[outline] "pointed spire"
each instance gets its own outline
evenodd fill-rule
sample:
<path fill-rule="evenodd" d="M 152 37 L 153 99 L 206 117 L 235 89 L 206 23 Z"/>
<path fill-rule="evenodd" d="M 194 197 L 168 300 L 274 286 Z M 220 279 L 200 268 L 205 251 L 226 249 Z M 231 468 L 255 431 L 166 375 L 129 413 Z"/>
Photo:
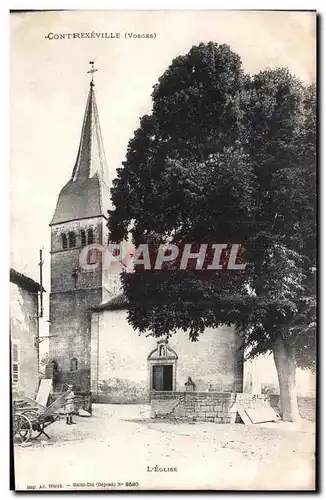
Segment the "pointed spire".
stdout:
<path fill-rule="evenodd" d="M 100 126 L 97 105 L 96 103 L 93 77 L 94 72 L 98 70 L 93 68 L 94 62 L 91 60 L 92 68 L 89 72 L 92 76 L 86 107 L 82 129 L 80 143 L 76 161 L 72 175 L 72 181 L 83 181 L 88 178 L 92 178 L 97 173 L 100 180 L 109 185 L 109 181 L 108 170 L 105 155 Z"/>
<path fill-rule="evenodd" d="M 108 210 L 112 209 L 109 190 L 110 182 L 102 138 L 97 107 L 95 98 L 94 83 L 94 72 L 98 70 L 94 68 L 94 61 L 91 61 L 92 69 L 87 72 L 92 74 L 90 86 L 82 128 L 79 148 L 75 165 L 70 180 L 62 189 L 59 194 L 56 207 L 55 212 L 50 225 L 97 216 L 101 216 L 108 217 Z"/>

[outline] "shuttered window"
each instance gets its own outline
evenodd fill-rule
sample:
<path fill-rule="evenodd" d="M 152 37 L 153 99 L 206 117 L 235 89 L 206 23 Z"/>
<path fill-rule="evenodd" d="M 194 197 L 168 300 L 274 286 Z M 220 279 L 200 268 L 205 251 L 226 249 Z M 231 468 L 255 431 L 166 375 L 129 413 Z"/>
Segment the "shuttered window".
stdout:
<path fill-rule="evenodd" d="M 12 344 L 12 382 L 13 388 L 18 388 L 20 380 L 20 346 L 18 341 L 13 341 Z"/>

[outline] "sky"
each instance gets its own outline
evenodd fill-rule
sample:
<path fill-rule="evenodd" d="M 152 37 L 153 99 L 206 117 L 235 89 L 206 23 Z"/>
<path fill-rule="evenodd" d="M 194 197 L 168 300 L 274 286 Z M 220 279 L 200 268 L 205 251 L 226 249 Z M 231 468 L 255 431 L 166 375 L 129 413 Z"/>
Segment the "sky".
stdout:
<path fill-rule="evenodd" d="M 10 182 L 11 218 L 11 266 L 35 279 L 39 279 L 38 257 L 39 249 L 43 247 L 44 263 L 44 287 L 50 292 L 50 230 L 49 226 L 60 190 L 70 178 L 76 158 L 89 85 L 89 61 L 93 59 L 98 70 L 95 74 L 96 96 L 106 156 L 111 180 L 124 159 L 128 142 L 137 128 L 142 115 L 151 112 L 151 97 L 152 88 L 176 56 L 187 53 L 193 45 L 210 41 L 227 44 L 241 56 L 244 70 L 251 74 L 264 69 L 285 66 L 307 85 L 315 80 L 316 53 L 315 14 L 310 12 L 238 11 L 197 11 L 73 11 L 18 13 L 11 13 L 10 66 Z M 121 33 L 121 38 L 48 39 L 47 34 L 92 33 Z M 125 38 L 125 33 L 152 34 L 155 38 Z M 48 294 L 45 295 L 45 312 L 47 316 Z"/>

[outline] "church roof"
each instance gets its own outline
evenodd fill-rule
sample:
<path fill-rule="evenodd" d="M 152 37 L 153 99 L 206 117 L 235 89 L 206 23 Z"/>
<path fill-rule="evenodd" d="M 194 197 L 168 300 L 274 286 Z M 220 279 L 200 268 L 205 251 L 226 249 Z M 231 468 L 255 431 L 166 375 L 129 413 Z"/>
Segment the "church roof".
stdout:
<path fill-rule="evenodd" d="M 94 307 L 93 309 L 94 311 L 113 310 L 117 310 L 126 309 L 129 303 L 127 298 L 125 294 L 123 293 L 122 293 L 117 295 L 105 302 Z"/>
<path fill-rule="evenodd" d="M 110 204 L 109 178 L 102 137 L 97 106 L 95 96 L 94 84 L 92 80 L 90 87 L 86 105 L 78 153 L 71 177 L 68 183 L 64 186 L 59 195 L 54 215 L 50 225 L 57 224 L 64 222 L 103 215 L 107 217 Z"/>

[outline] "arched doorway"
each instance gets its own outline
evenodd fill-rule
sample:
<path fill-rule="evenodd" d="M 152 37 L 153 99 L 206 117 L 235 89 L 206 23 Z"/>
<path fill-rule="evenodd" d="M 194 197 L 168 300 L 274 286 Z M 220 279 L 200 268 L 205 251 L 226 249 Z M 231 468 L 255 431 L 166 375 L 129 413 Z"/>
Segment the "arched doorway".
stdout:
<path fill-rule="evenodd" d="M 178 357 L 175 351 L 168 346 L 168 343 L 165 339 L 157 342 L 156 348 L 152 351 L 150 353 L 148 357 L 148 381 L 149 391 L 176 391 L 176 377 L 177 361 Z"/>

